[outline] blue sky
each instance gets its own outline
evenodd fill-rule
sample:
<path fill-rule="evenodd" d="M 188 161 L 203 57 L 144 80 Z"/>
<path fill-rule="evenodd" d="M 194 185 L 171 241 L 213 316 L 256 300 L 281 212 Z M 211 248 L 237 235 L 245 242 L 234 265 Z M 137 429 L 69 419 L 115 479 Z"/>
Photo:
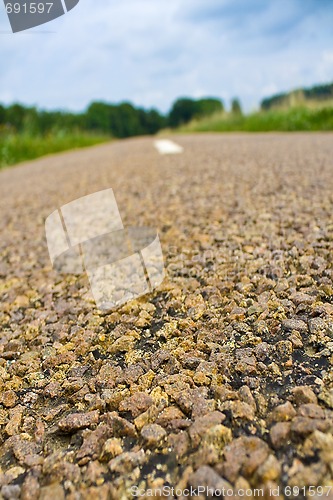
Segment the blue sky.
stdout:
<path fill-rule="evenodd" d="M 82 110 L 93 100 L 116 102 L 127 100 L 146 107 L 154 106 L 166 112 L 174 99 L 183 95 L 197 97 L 210 95 L 222 97 L 227 105 L 232 97 L 239 96 L 246 111 L 254 109 L 263 97 L 292 88 L 333 81 L 333 0 L 81 0 L 77 6 L 63 17 L 27 32 L 12 34 L 2 1 L 0 7 L 0 101 L 7 104 L 16 101 L 45 108 L 56 108 Z"/>

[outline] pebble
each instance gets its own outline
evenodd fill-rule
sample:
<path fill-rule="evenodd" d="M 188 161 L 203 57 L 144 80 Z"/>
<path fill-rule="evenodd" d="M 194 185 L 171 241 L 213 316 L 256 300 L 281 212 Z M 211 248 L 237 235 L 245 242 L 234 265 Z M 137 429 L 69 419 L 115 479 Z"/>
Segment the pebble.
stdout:
<path fill-rule="evenodd" d="M 39 500 L 49 500 L 53 499 L 60 500 L 65 500 L 65 493 L 62 485 L 60 484 L 50 484 L 52 485 L 45 486 L 40 489 L 40 493 Z"/>
<path fill-rule="evenodd" d="M 190 486 L 194 489 L 198 489 L 199 485 L 204 488 L 209 488 L 213 490 L 232 490 L 232 485 L 227 481 L 223 478 L 218 475 L 212 467 L 205 465 L 199 468 L 193 473 L 190 476 L 188 482 Z"/>
<path fill-rule="evenodd" d="M 290 436 L 290 432 L 291 424 L 288 422 L 279 422 L 272 426 L 272 427 L 270 431 L 270 437 L 273 447 L 276 449 L 280 448 L 280 447 L 285 445 L 288 441 Z"/>
<path fill-rule="evenodd" d="M 301 405 L 305 403 L 310 403 L 317 404 L 318 400 L 317 401 L 317 397 L 313 391 L 309 386 L 300 386 L 292 389 L 291 393 L 292 393 L 293 400 L 297 406 Z"/>
<path fill-rule="evenodd" d="M 7 391 L 0 393 L 0 403 L 1 403 L 7 408 L 12 408 L 17 405 L 18 399 L 14 391 L 12 390 L 8 390 L 10 391 Z"/>
<path fill-rule="evenodd" d="M 288 421 L 293 419 L 296 415 L 296 411 L 292 405 L 288 400 L 287 402 L 278 406 L 274 408 L 270 415 L 271 422 L 272 421 Z"/>
<path fill-rule="evenodd" d="M 236 439 L 224 449 L 224 455 L 225 461 L 222 467 L 224 474 L 227 480 L 234 482 L 236 478 L 239 474 L 247 478 L 251 478 L 260 465 L 264 463 L 268 457 L 269 453 L 268 445 L 258 437 L 247 437 L 243 436 Z"/>
<path fill-rule="evenodd" d="M 307 333 L 308 329 L 307 325 L 304 321 L 295 319 L 287 319 L 289 320 L 284 320 L 282 323 L 282 328 L 287 331 L 291 331 L 295 330 L 301 333 Z"/>
<path fill-rule="evenodd" d="M 126 398 L 120 402 L 119 407 L 119 411 L 129 411 L 134 418 L 147 410 L 153 403 L 152 397 L 145 393 L 141 392 L 136 392 L 135 394 Z"/>
<path fill-rule="evenodd" d="M 58 424 L 59 429 L 63 432 L 70 433 L 78 431 L 78 430 L 87 428 L 98 424 L 99 418 L 99 410 L 94 411 L 80 414 L 81 413 L 74 413 L 61 418 Z"/>
<path fill-rule="evenodd" d="M 148 446 L 156 446 L 165 438 L 167 434 L 164 428 L 157 424 L 149 424 L 145 426 L 144 426 L 141 431 L 141 435 Z"/>

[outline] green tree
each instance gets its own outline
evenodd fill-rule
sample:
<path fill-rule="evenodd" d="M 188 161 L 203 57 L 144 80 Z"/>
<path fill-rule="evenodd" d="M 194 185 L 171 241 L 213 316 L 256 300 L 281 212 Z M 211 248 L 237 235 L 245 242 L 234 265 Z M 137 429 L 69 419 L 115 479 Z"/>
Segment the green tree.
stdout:
<path fill-rule="evenodd" d="M 238 114 L 238 115 L 242 114 L 242 110 L 240 102 L 238 98 L 233 98 L 231 102 L 231 112 L 234 114 Z"/>
<path fill-rule="evenodd" d="M 202 117 L 211 115 L 218 112 L 223 112 L 224 108 L 223 102 L 219 99 L 215 98 L 202 98 L 197 101 L 197 108 L 195 116 L 198 117 Z"/>
<path fill-rule="evenodd" d="M 147 111 L 143 109 L 139 110 L 140 117 L 140 121 L 145 134 L 156 134 L 158 131 L 167 126 L 167 121 L 165 117 L 160 114 L 157 110 L 153 109 Z"/>
<path fill-rule="evenodd" d="M 26 108 L 20 104 L 16 103 L 13 104 L 7 108 L 6 113 L 6 122 L 10 125 L 17 131 L 19 132 L 23 130 L 24 126 L 24 119 L 26 112 Z"/>
<path fill-rule="evenodd" d="M 201 118 L 223 110 L 224 109 L 222 101 L 220 99 L 207 97 L 208 98 L 204 98 L 196 100 L 189 98 L 181 98 L 175 101 L 169 114 L 168 124 L 172 127 L 177 127 L 181 125 L 189 122 L 195 118 Z"/>
<path fill-rule="evenodd" d="M 196 113 L 197 109 L 196 101 L 192 99 L 188 98 L 181 98 L 176 100 L 171 109 L 169 116 L 168 122 L 171 127 L 177 127 L 183 124 L 187 123 L 193 119 Z"/>
<path fill-rule="evenodd" d="M 0 125 L 5 125 L 6 121 L 6 110 L 4 106 L 0 104 Z"/>
<path fill-rule="evenodd" d="M 103 102 L 92 102 L 89 106 L 86 112 L 86 124 L 88 129 L 97 131 L 101 131 L 106 133 L 110 132 L 111 127 L 110 110 L 110 106 Z"/>

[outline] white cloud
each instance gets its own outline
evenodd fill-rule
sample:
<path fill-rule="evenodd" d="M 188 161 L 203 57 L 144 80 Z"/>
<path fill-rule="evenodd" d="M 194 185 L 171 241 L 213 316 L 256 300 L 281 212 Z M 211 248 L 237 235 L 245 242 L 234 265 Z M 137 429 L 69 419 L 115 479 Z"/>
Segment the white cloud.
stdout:
<path fill-rule="evenodd" d="M 49 108 L 83 109 L 91 100 L 101 99 L 110 101 L 131 100 L 139 105 L 156 106 L 165 111 L 173 100 L 180 95 L 197 96 L 207 94 L 229 99 L 239 95 L 248 110 L 253 108 L 261 98 L 275 92 L 332 79 L 333 73 L 332 53 L 329 49 L 330 32 L 333 20 L 332 10 L 327 2 L 291 0 L 256 0 L 252 2 L 245 0 L 147 0 L 107 1 L 81 0 L 77 7 L 58 20 L 26 33 L 3 34 L 10 27 L 3 9 L 0 14 L 0 54 L 1 60 L 0 101 L 8 103 L 16 100 Z M 54 33 L 39 33 L 50 30 Z"/>

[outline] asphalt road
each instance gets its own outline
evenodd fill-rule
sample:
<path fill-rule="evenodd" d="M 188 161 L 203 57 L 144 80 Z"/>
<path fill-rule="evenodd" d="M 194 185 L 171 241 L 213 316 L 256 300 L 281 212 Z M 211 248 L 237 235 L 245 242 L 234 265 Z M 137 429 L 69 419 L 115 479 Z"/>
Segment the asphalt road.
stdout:
<path fill-rule="evenodd" d="M 130 499 L 138 486 L 140 494 L 167 486 L 181 490 L 200 487 L 225 488 L 237 498 L 246 490 L 262 489 L 261 497 L 333 498 L 333 372 L 333 289 L 332 285 L 333 219 L 333 134 L 279 134 L 174 136 L 173 140 L 185 149 L 182 154 L 161 156 L 155 149 L 153 138 L 138 138 L 48 157 L 0 172 L 0 334 L 0 499 Z M 51 267 L 43 226 L 48 215 L 60 206 L 85 195 L 112 187 L 125 226 L 148 226 L 159 230 L 168 277 L 154 292 L 103 315 L 95 308 L 86 276 L 58 275 Z"/>

